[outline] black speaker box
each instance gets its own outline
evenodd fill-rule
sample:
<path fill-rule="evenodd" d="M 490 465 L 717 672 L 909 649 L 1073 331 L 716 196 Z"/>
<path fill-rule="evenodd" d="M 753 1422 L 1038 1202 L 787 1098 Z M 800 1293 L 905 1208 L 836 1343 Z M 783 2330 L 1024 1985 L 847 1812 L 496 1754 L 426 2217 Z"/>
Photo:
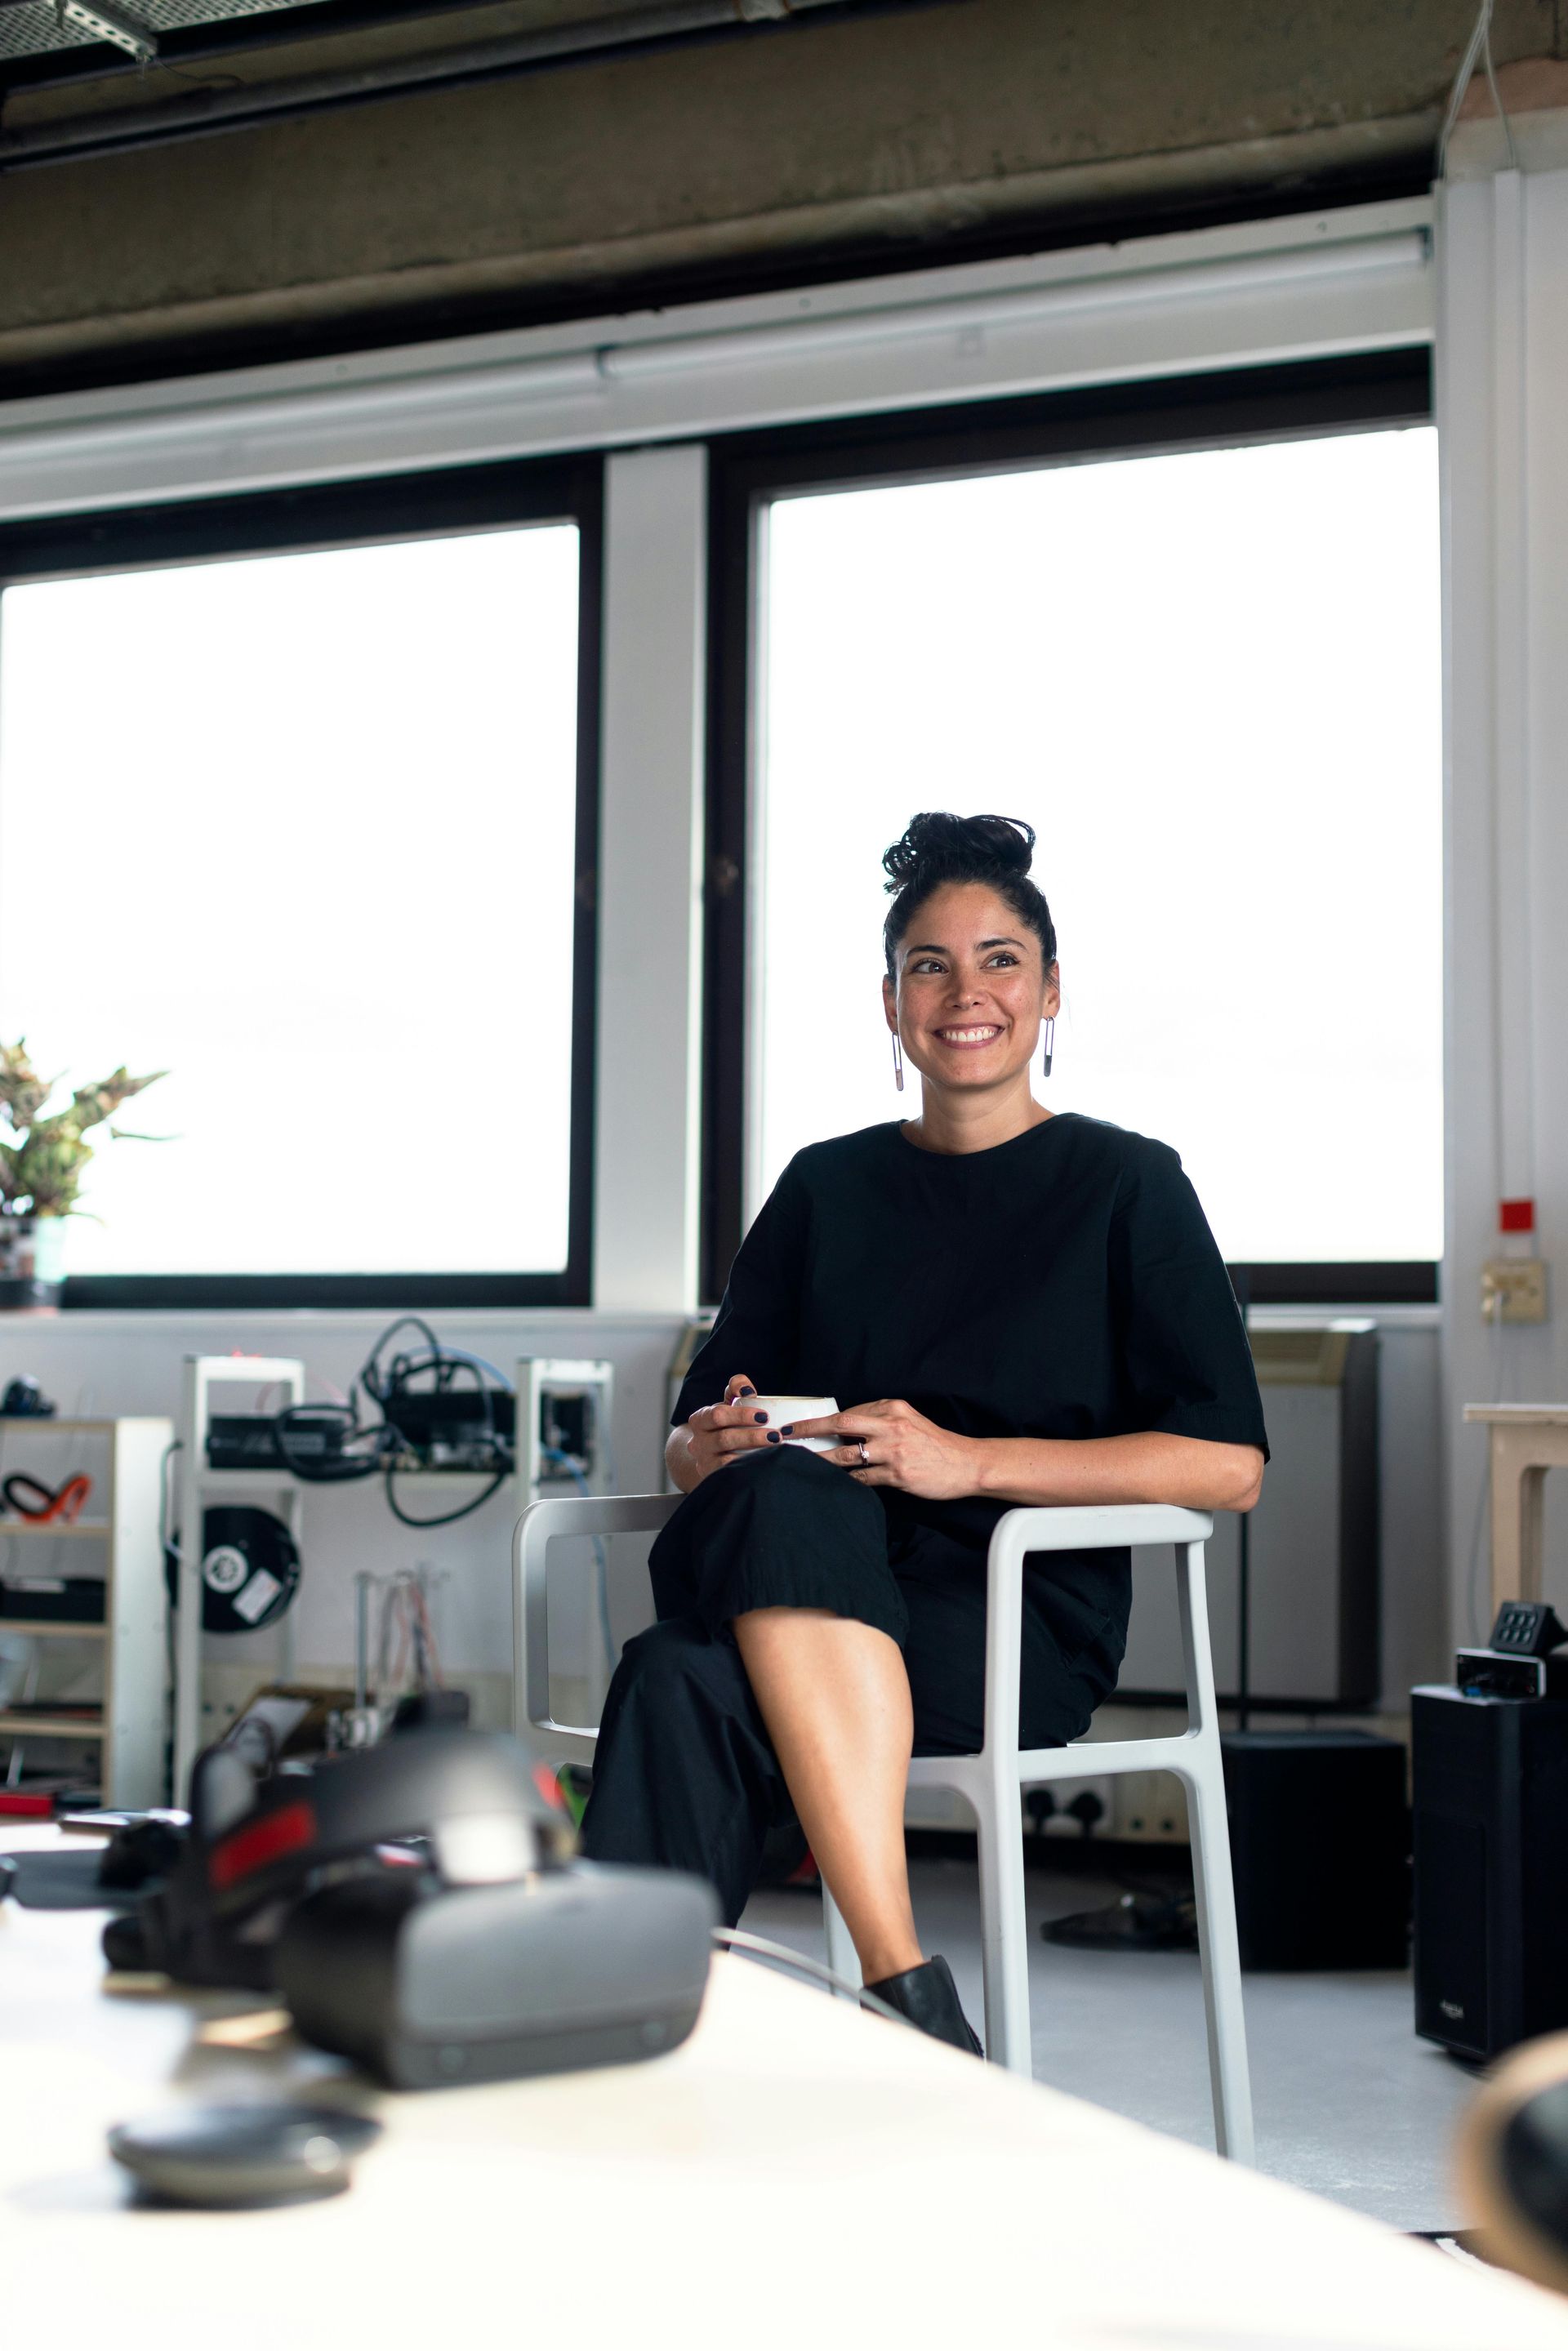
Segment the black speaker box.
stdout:
<path fill-rule="evenodd" d="M 1429 1687 L 1414 1691 L 1412 1702 L 1415 1821 L 1416 2031 L 1466 2058 L 1489 2059 L 1528 2037 L 1568 2026 L 1568 1700 L 1522 1698 Z"/>
<path fill-rule="evenodd" d="M 1409 1818 L 1406 1797 L 1406 1751 L 1400 1742 L 1356 1730 L 1261 1730 L 1225 1733 L 1222 1742 L 1242 1967 L 1257 1970 L 1403 1969 L 1408 1960 Z"/>

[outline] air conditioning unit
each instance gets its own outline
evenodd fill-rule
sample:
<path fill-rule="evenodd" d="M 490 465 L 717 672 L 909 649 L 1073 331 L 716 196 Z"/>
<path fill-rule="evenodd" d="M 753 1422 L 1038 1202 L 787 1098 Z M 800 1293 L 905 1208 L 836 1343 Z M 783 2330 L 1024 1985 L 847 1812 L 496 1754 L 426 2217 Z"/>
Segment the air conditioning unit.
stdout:
<path fill-rule="evenodd" d="M 1282 1710 L 1358 1709 L 1375 1705 L 1379 1696 L 1379 1561 L 1378 1334 L 1371 1321 L 1342 1319 L 1270 1324 L 1260 1319 L 1249 1332 L 1272 1453 L 1261 1500 L 1250 1519 L 1249 1686 L 1254 1699 Z M 1137 1567 L 1128 1650 L 1116 1697 L 1182 1704 L 1183 1679 L 1173 1581 L 1157 1570 Z M 1219 1512 L 1207 1554 L 1209 1605 L 1217 1683 L 1222 1700 L 1237 1689 L 1239 1520 Z"/>

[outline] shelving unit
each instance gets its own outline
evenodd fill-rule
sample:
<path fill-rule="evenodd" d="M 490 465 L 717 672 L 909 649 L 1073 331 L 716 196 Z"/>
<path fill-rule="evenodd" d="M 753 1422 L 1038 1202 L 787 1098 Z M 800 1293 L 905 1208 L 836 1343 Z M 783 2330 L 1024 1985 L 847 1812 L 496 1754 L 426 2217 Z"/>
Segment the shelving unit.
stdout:
<path fill-rule="evenodd" d="M 0 1530 L 9 1538 L 52 1541 L 79 1540 L 102 1541 L 110 1531 L 110 1522 L 106 1520 L 42 1524 L 8 1517 L 0 1517 Z M 41 1424 L 49 1427 L 59 1426 L 58 1423 Z M 86 1425 L 73 1423 L 67 1426 L 76 1428 Z"/>
<path fill-rule="evenodd" d="M 9 1626 L 24 1632 L 30 1636 L 82 1639 L 101 1639 L 107 1637 L 108 1629 L 105 1624 L 6 1616 L 0 1619 L 0 1630 Z"/>
<path fill-rule="evenodd" d="M 44 1738 L 101 1744 L 103 1801 L 117 1807 L 139 1808 L 162 1802 L 167 1603 L 160 1527 L 162 1479 L 174 1428 L 167 1418 L 150 1416 L 110 1419 L 0 1419 L 0 1441 L 7 1471 L 22 1466 L 17 1451 L 25 1444 L 35 1466 L 55 1477 L 86 1466 L 105 1502 L 104 1516 L 62 1527 L 0 1518 L 0 1536 L 27 1545 L 66 1542 L 100 1547 L 104 1557 L 105 1614 L 102 1623 L 8 1615 L 0 1618 L 0 1631 L 34 1640 L 86 1644 L 102 1654 L 102 1708 L 95 1719 L 70 1711 L 76 1701 L 61 1701 L 57 1714 L 43 1700 L 39 1711 L 0 1710 L 0 1738 L 11 1746 Z M 81 1450 L 107 1448 L 107 1473 L 97 1461 L 38 1459 L 39 1447 L 57 1455 L 56 1439 L 79 1439 Z"/>
<path fill-rule="evenodd" d="M 0 1730 L 24 1742 L 27 1739 L 56 1738 L 82 1739 L 96 1742 L 104 1739 L 107 1728 L 101 1719 L 95 1720 L 64 1712 L 57 1714 L 12 1710 L 0 1715 Z M 123 1802 L 129 1800 L 114 1798 L 115 1802 Z"/>

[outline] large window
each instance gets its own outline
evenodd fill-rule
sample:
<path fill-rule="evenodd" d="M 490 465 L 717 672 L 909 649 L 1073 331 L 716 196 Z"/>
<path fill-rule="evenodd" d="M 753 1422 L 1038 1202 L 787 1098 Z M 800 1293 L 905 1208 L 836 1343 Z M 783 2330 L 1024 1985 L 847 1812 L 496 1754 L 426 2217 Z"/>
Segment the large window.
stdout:
<path fill-rule="evenodd" d="M 82 1302 L 297 1297 L 301 1302 L 542 1301 L 585 1295 L 588 984 L 591 924 L 593 479 L 507 472 L 460 484 L 264 506 L 121 526 L 116 569 L 61 564 L 84 536 L 0 549 L 10 580 L 0 601 L 0 1036 L 24 1035 L 39 1071 L 94 1080 L 120 1063 L 169 1073 L 121 1115 L 126 1125 L 169 1140 L 111 1142 L 94 1160 L 69 1239 L 70 1299 Z"/>
<path fill-rule="evenodd" d="M 879 1001 L 882 852 L 916 809 L 991 810 L 1029 819 L 1060 935 L 1063 1004 L 1049 1102 L 1160 1136 L 1179 1147 L 1228 1259 L 1296 1284 L 1417 1290 L 1442 1238 L 1440 714 L 1436 433 L 1403 416 L 1313 425 L 1297 409 L 1287 430 L 1183 443 L 1169 425 L 1142 446 L 1054 452 L 980 470 L 921 472 L 900 452 L 892 476 L 779 483 L 753 493 L 751 543 L 756 606 L 747 821 L 750 944 L 742 1215 L 752 1214 L 791 1152 L 815 1138 L 901 1114 Z"/>

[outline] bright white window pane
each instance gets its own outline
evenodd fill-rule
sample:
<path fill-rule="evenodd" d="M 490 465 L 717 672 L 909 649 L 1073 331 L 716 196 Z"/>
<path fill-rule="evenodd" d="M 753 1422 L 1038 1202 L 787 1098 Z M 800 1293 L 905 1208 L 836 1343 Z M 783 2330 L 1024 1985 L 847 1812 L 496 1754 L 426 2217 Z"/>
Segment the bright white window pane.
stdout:
<path fill-rule="evenodd" d="M 176 1140 L 107 1143 L 89 1174 L 68 1263 L 78 1274 L 559 1270 L 566 1264 L 575 799 L 578 530 L 553 524 L 446 538 L 166 569 L 10 588 L 0 601 L 0 1035 L 25 1034 L 39 1069 L 95 1080 L 120 1063 L 172 1074 L 121 1113 L 124 1124 Z"/>
<path fill-rule="evenodd" d="M 1057 920 L 1065 1003 L 1048 1102 L 1150 1133 L 1178 1147 L 1231 1260 L 1437 1259 L 1442 1248 L 1440 720 L 1436 435 L 1423 427 L 780 499 L 768 514 L 760 810 L 762 946 L 757 985 L 749 1207 L 801 1144 L 917 1107 L 895 1093 L 879 1000 L 882 851 L 917 809 L 1021 815 L 1040 831 L 1035 870 Z"/>

